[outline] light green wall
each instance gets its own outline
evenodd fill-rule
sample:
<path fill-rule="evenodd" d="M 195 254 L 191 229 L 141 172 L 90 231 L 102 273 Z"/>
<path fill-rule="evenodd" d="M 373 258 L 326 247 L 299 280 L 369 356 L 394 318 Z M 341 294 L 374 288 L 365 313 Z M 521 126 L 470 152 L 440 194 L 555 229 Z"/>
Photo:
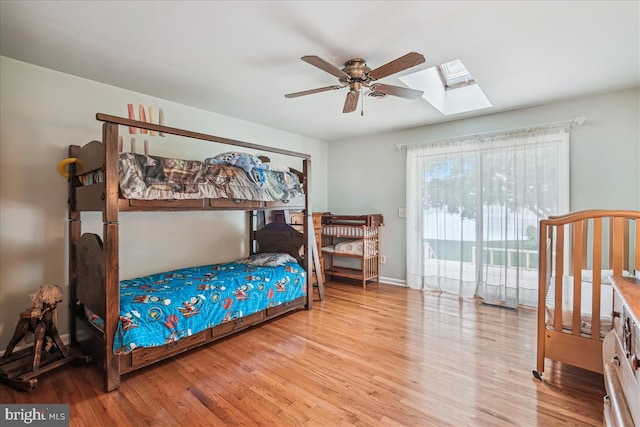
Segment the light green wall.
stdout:
<path fill-rule="evenodd" d="M 0 350 L 4 349 L 12 335 L 19 313 L 31 304 L 29 297 L 42 284 L 60 285 L 64 291 L 64 308 L 68 302 L 67 245 L 67 182 L 57 171 L 57 163 L 67 156 L 68 145 L 80 145 L 101 137 L 101 124 L 94 117 L 99 112 L 120 116 L 127 116 L 126 103 L 141 104 L 165 109 L 167 126 L 176 127 L 310 154 L 312 159 L 312 208 L 326 211 L 327 194 L 326 171 L 327 143 L 254 124 L 42 68 L 0 56 Z M 229 260 L 246 255 L 246 218 L 243 212 L 176 212 L 172 213 L 121 213 L 120 218 L 120 272 L 123 279 L 168 269 Z M 203 141 L 181 140 L 175 137 L 149 137 L 151 154 L 200 159 L 233 148 Z M 83 214 L 84 231 L 101 233 L 102 225 L 100 213 Z M 67 310 L 62 309 L 59 316 L 61 333 L 69 332 Z M 302 162 L 272 155 L 272 159 L 300 169 Z M 138 153 L 142 150 L 142 135 L 137 135 Z M 130 135 L 123 129 L 127 143 Z"/>
<path fill-rule="evenodd" d="M 572 211 L 595 208 L 640 210 L 640 88 L 635 88 L 516 110 L 487 115 L 385 134 L 331 142 L 329 146 L 328 205 L 332 212 L 338 214 L 382 213 L 386 224 L 381 233 L 381 252 L 387 256 L 387 263 L 381 267 L 381 275 L 391 282 L 405 282 L 405 220 L 398 217 L 398 208 L 405 206 L 405 150 L 396 150 L 396 143 L 426 142 L 443 138 L 560 121 L 584 115 L 587 119 L 585 124 L 572 130 L 571 139 L 570 207 Z"/>
<path fill-rule="evenodd" d="M 68 146 L 100 138 L 101 128 L 95 117 L 97 111 L 125 117 L 127 103 L 150 105 L 167 111 L 167 125 L 307 153 L 312 155 L 312 210 L 346 214 L 383 213 L 386 225 L 382 230 L 382 251 L 387 257 L 387 264 L 382 267 L 382 275 L 391 281 L 404 282 L 405 260 L 405 220 L 397 217 L 397 209 L 405 206 L 405 151 L 395 149 L 395 143 L 422 142 L 447 137 L 545 123 L 586 115 L 587 123 L 573 130 L 571 146 L 571 209 L 605 208 L 640 209 L 640 159 L 639 88 L 616 92 L 386 134 L 326 143 L 49 70 L 0 56 L 0 349 L 6 347 L 20 312 L 29 305 L 29 295 L 44 283 L 61 285 L 68 298 L 66 181 L 55 171 L 58 161 L 66 156 Z M 244 214 L 229 212 L 177 213 L 125 213 L 121 215 L 121 274 L 124 279 L 164 269 L 227 260 L 245 252 Z M 212 145 L 203 141 L 186 143 L 169 138 L 150 137 L 152 154 L 198 158 L 212 154 Z M 98 214 L 87 214 L 83 216 L 88 231 L 101 232 L 101 219 Z M 67 312 L 60 310 L 61 333 L 67 333 Z M 193 228 L 206 229 L 208 233 L 193 233 Z"/>

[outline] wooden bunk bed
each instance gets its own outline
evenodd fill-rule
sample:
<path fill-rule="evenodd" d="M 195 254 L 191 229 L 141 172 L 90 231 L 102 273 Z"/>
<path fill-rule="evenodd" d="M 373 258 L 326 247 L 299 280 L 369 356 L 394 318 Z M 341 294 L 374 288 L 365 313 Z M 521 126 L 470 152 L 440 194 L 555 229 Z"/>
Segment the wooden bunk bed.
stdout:
<path fill-rule="evenodd" d="M 532 375 L 541 380 L 547 358 L 603 374 L 602 342 L 605 335 L 612 329 L 613 303 L 613 291 L 610 281 L 610 276 L 633 276 L 635 270 L 640 270 L 640 211 L 610 210 L 587 210 L 560 216 L 555 216 L 540 221 L 539 234 L 539 282 L 537 344 L 537 366 Z"/>
<path fill-rule="evenodd" d="M 102 141 L 93 141 L 83 146 L 69 146 L 69 166 L 69 277 L 71 314 L 70 327 L 71 343 L 87 352 L 104 371 L 104 387 L 108 392 L 119 387 L 122 375 L 297 309 L 312 309 L 313 288 L 307 274 L 311 269 L 311 259 L 300 260 L 300 247 L 306 254 L 313 237 L 307 232 L 311 223 L 308 198 L 310 155 L 102 114 L 97 114 L 96 119 L 102 122 Z M 120 183 L 124 162 L 132 160 L 132 153 L 119 153 L 118 136 L 120 126 L 133 127 L 173 135 L 295 157 L 302 160 L 303 167 L 299 177 L 301 191 L 292 199 L 271 200 L 261 196 L 255 200 L 233 197 L 233 192 L 225 187 L 228 176 L 223 177 L 222 184 L 215 182 L 219 197 L 196 198 L 192 193 L 188 199 L 148 200 L 124 197 Z M 122 282 L 119 273 L 119 252 L 120 242 L 118 212 L 187 211 L 232 210 L 247 211 L 250 256 L 232 265 L 220 264 L 170 272 Z M 137 319 L 131 315 L 143 311 L 171 330 L 171 336 L 158 344 L 146 347 L 122 341 L 128 330 L 138 328 Z M 197 292 L 171 315 L 164 309 L 162 294 L 154 294 L 156 284 L 161 283 L 167 289 L 175 277 L 200 280 Z M 302 233 L 282 224 L 270 224 L 258 230 L 263 211 L 272 209 L 296 209 L 305 212 Z M 176 322 L 187 322 L 195 312 L 200 314 L 201 300 L 217 302 L 216 316 L 225 316 L 222 320 L 209 319 L 205 330 L 192 331 L 190 324 L 178 331 Z M 96 234 L 82 233 L 81 212 L 102 211 L 103 223 L 102 238 Z M 128 287 L 142 286 L 150 294 L 139 293 L 133 303 L 141 303 L 140 309 L 125 312 L 121 283 Z M 234 290 L 233 279 L 224 279 L 220 274 L 229 268 L 246 275 L 239 279 L 243 284 Z M 251 308 L 241 305 L 248 289 L 265 297 L 253 298 Z M 244 172 L 227 170 L 236 166 L 215 164 L 206 168 L 223 168 L 228 175 L 245 176 Z M 159 158 L 145 156 L 136 158 L 132 162 L 158 162 Z M 268 282 L 274 270 L 283 275 Z M 246 309 L 229 309 L 232 304 Z M 231 280 L 224 283 L 207 280 Z M 193 168 L 194 161 L 184 161 Z M 244 279 L 258 281 L 245 284 Z M 233 296 L 221 293 L 234 291 Z"/>
<path fill-rule="evenodd" d="M 384 225 L 383 216 L 379 214 L 359 215 L 336 215 L 325 212 L 322 216 L 322 252 L 324 260 L 324 272 L 326 276 L 336 277 L 357 280 L 361 282 L 363 289 L 369 280 L 379 280 L 380 274 L 380 248 L 379 243 L 380 227 Z M 357 260 L 359 266 L 349 266 L 345 264 L 350 260 Z M 343 259 L 343 264 L 338 260 Z"/>

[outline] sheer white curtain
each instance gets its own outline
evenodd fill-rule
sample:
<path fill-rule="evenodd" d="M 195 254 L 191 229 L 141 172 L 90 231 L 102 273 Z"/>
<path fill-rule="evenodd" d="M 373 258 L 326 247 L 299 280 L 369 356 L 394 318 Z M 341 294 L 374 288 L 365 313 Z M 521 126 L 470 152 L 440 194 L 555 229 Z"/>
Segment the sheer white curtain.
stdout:
<path fill-rule="evenodd" d="M 569 127 L 530 130 L 478 136 L 407 147 L 407 285 L 413 288 L 450 292 L 465 297 L 478 295 L 490 303 L 510 306 L 537 305 L 537 226 L 539 218 L 568 211 L 569 165 Z"/>

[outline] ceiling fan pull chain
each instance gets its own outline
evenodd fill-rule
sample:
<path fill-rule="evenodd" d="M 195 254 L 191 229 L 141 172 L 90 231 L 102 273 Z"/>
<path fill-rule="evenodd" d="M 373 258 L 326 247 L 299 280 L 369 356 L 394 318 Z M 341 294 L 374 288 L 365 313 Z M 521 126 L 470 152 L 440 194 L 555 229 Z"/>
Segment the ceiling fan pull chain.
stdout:
<path fill-rule="evenodd" d="M 361 96 L 361 117 L 365 116 L 364 115 L 364 92 L 362 88 L 361 88 L 360 92 Z"/>

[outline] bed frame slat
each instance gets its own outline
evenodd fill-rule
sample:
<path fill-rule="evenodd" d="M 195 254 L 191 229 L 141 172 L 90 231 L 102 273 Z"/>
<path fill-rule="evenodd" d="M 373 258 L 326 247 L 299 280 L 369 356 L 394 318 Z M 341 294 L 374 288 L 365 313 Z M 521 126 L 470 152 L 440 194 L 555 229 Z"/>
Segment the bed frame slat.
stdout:
<path fill-rule="evenodd" d="M 630 221 L 627 219 L 623 219 L 623 227 L 624 229 L 622 233 L 623 237 L 623 251 L 622 255 L 623 259 L 622 267 L 624 271 L 629 271 L 630 266 L 631 256 L 629 249 L 630 238 L 629 233 L 629 225 Z"/>
<path fill-rule="evenodd" d="M 619 217 L 615 217 L 613 220 L 613 254 L 612 252 L 613 260 L 613 275 L 618 276 L 622 275 L 623 259 L 625 252 L 623 242 L 624 242 L 623 235 L 624 229 L 623 222 L 623 218 Z"/>
<path fill-rule="evenodd" d="M 601 304 L 601 274 L 595 274 L 595 272 L 600 272 L 602 269 L 601 257 L 602 257 L 602 218 L 595 218 L 593 221 L 593 244 L 592 251 L 593 255 L 592 268 L 593 272 L 592 291 L 591 300 L 592 298 L 591 317 L 592 328 L 591 339 L 594 340 L 600 341 L 600 328 L 601 314 L 600 310 Z"/>
<path fill-rule="evenodd" d="M 573 238 L 572 256 L 573 262 L 573 299 L 572 322 L 572 334 L 578 336 L 581 334 L 581 315 L 582 275 L 582 264 L 584 248 L 583 241 L 583 225 L 585 221 L 579 221 L 572 225 L 574 235 Z"/>
<path fill-rule="evenodd" d="M 564 272 L 564 235 L 565 227 L 561 226 L 557 228 L 557 238 L 555 244 L 556 257 L 555 264 L 555 290 L 554 313 L 554 329 L 560 331 L 563 329 L 562 320 L 563 292 L 563 283 L 562 283 Z"/>
<path fill-rule="evenodd" d="M 609 232 L 608 253 L 608 261 L 607 268 L 611 269 L 613 268 L 614 260 L 614 254 L 613 250 L 614 246 L 614 224 L 613 217 L 609 218 L 608 217 L 609 228 Z"/>

